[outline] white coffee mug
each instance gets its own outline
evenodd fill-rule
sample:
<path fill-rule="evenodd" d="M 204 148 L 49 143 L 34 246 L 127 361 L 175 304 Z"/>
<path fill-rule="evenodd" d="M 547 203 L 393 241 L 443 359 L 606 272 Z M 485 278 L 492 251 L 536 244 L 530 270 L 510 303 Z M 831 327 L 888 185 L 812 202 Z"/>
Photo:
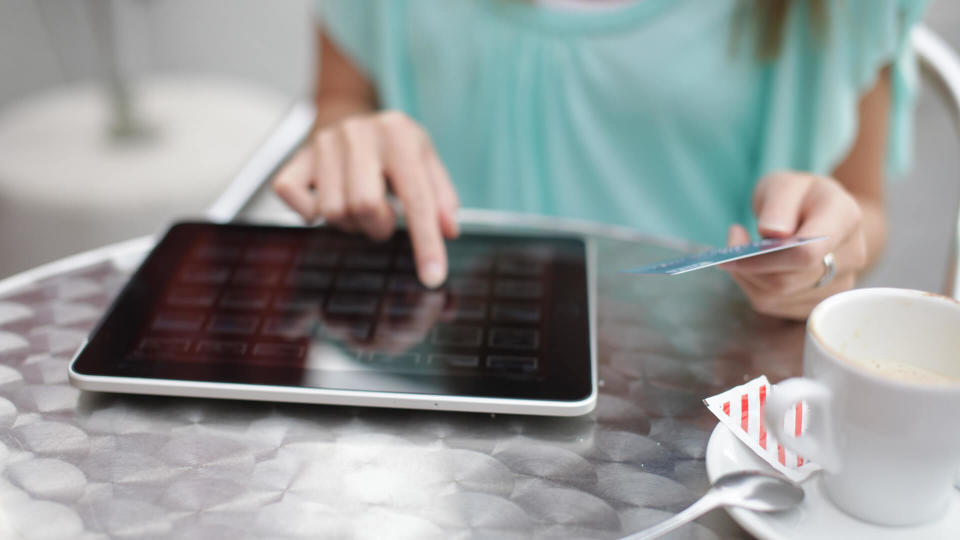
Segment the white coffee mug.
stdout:
<path fill-rule="evenodd" d="M 774 386 L 765 405 L 765 424 L 783 445 L 823 466 L 822 486 L 836 506 L 859 519 L 882 525 L 912 525 L 935 520 L 947 510 L 960 460 L 960 304 L 949 298 L 919 291 L 881 288 L 852 290 L 832 296 L 818 305 L 808 318 L 802 378 L 789 379 Z M 810 406 L 806 431 L 798 438 L 784 432 L 784 415 L 803 399 Z"/>

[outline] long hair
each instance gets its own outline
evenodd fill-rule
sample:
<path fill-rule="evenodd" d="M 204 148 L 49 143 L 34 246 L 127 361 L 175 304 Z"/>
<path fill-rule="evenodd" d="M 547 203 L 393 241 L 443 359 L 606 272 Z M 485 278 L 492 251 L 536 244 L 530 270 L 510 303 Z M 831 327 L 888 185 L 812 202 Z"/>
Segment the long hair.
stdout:
<path fill-rule="evenodd" d="M 751 19 L 757 31 L 757 46 L 756 53 L 758 58 L 766 60 L 773 59 L 779 55 L 782 45 L 783 37 L 788 15 L 793 4 L 801 2 L 807 4 L 808 23 L 814 35 L 821 39 L 825 25 L 826 15 L 826 0 L 743 0 L 741 13 L 746 13 Z M 738 16 L 734 23 L 739 27 L 743 20 Z M 533 0 L 518 0 L 529 2 Z"/>
<path fill-rule="evenodd" d="M 757 55 L 762 59 L 771 59 L 778 56 L 781 48 L 788 15 L 792 4 L 803 2 L 808 6 L 808 22 L 813 33 L 821 38 L 825 24 L 826 14 L 825 0 L 752 0 L 753 19 L 757 29 Z"/>

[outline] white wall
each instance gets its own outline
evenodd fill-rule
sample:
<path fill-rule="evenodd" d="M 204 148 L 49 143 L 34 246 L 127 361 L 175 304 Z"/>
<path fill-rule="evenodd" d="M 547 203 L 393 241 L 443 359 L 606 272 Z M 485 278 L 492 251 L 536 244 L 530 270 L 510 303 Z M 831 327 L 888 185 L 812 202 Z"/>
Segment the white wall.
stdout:
<path fill-rule="evenodd" d="M 312 82 L 312 23 L 308 0 L 0 0 L 0 251 L 0 278 L 73 253 L 164 229 L 171 220 L 198 215 L 225 186 L 295 98 L 306 95 Z M 104 17 L 96 18 L 100 8 L 112 8 L 121 66 L 134 83 L 134 98 L 145 124 L 155 129 L 143 140 L 125 145 L 109 139 L 109 116 L 99 79 L 104 70 L 98 45 L 102 45 Z"/>
<path fill-rule="evenodd" d="M 113 0 L 124 63 L 135 75 L 155 71 L 197 71 L 253 80 L 291 96 L 304 91 L 310 82 L 311 57 L 307 44 L 310 39 L 310 1 L 304 0 Z M 96 75 L 98 71 L 95 40 L 90 19 L 95 3 L 104 0 L 0 0 L 0 107 L 12 99 L 46 87 Z"/>

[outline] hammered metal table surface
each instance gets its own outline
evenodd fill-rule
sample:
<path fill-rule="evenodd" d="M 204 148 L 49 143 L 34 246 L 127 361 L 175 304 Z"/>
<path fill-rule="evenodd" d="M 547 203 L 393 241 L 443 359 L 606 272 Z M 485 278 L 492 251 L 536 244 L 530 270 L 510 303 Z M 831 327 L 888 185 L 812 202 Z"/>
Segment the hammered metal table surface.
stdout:
<path fill-rule="evenodd" d="M 0 537 L 59 538 L 614 538 L 643 528 L 675 514 L 707 490 L 704 454 L 715 421 L 700 400 L 761 373 L 775 380 L 799 373 L 803 326 L 754 316 L 724 273 L 713 269 L 673 278 L 644 278 L 617 273 L 616 269 L 676 254 L 656 244 L 599 238 L 598 243 L 600 400 L 594 413 L 579 418 L 549 418 L 118 395 L 78 391 L 67 380 L 67 362 L 123 284 L 129 272 L 105 261 L 47 276 L 0 298 Z M 719 510 L 675 532 L 672 538 L 737 538 L 746 534 Z"/>

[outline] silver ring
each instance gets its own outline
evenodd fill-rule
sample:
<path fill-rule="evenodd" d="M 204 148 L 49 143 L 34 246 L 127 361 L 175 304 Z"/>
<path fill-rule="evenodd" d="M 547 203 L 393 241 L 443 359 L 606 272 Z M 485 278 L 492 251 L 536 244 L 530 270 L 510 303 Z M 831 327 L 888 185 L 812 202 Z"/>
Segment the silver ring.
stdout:
<path fill-rule="evenodd" d="M 823 274 L 813 287 L 816 288 L 824 287 L 832 281 L 836 273 L 836 260 L 834 254 L 831 252 L 825 255 L 823 259 L 824 270 Z"/>

